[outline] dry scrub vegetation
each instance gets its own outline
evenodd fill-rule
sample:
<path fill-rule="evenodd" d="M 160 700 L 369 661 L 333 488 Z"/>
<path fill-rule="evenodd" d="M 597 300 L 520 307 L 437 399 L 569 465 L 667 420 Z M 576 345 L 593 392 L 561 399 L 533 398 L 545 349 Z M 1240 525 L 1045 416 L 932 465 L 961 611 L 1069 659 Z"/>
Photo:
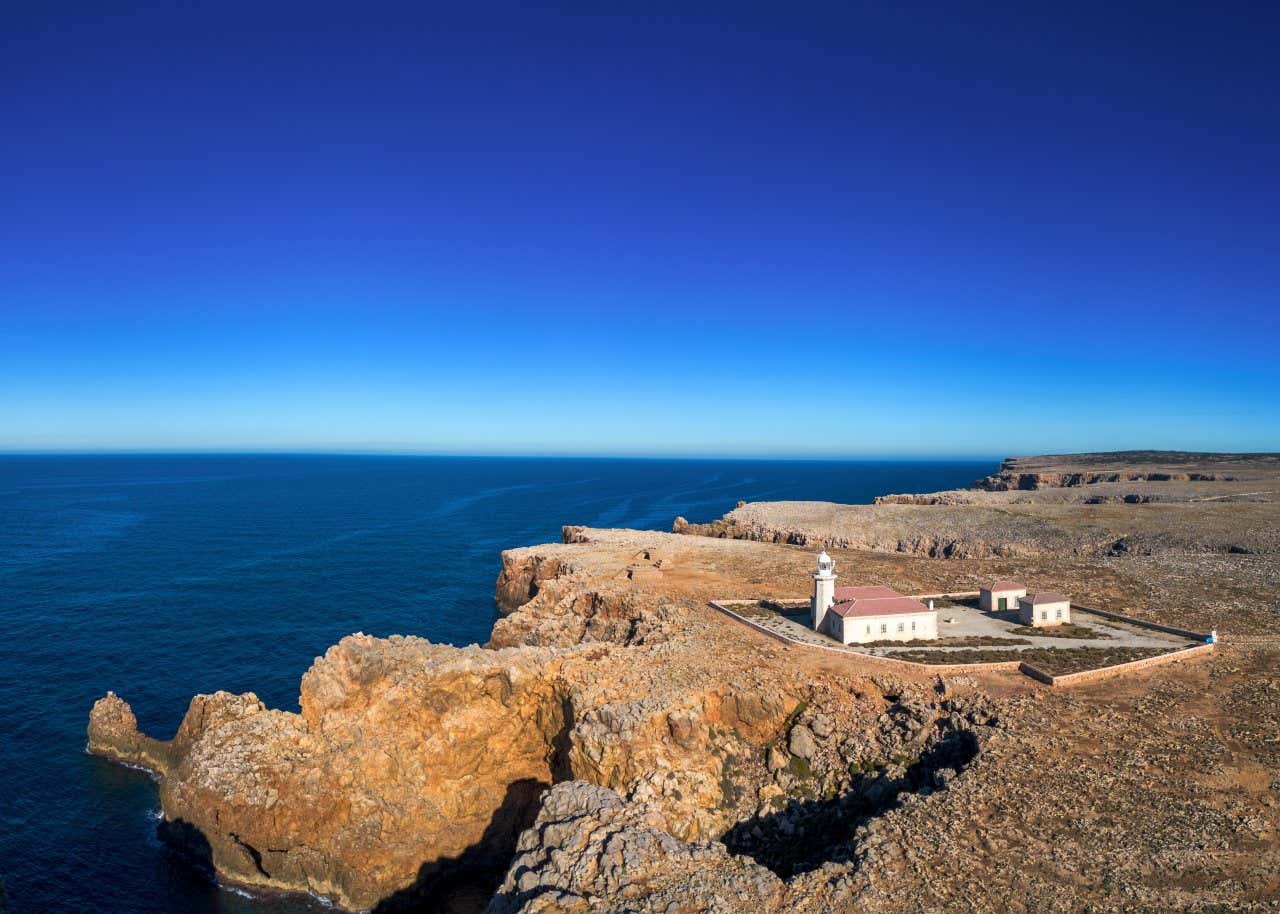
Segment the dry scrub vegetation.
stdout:
<path fill-rule="evenodd" d="M 345 638 L 304 679 L 304 715 L 266 711 L 250 696 L 201 699 L 173 744 L 144 740 L 119 698 L 99 702 L 91 746 L 135 763 L 159 752 L 166 814 L 202 824 L 223 875 L 278 888 L 317 888 L 356 908 L 384 899 L 398 910 L 475 910 L 476 885 L 495 888 L 490 914 L 881 912 L 1280 912 L 1280 657 L 1276 597 L 1280 590 L 1280 503 L 1244 493 L 1275 486 L 1275 458 L 1141 457 L 1128 480 L 1076 481 L 1116 473 L 1116 459 L 1055 458 L 1007 464 L 998 475 L 1024 485 L 1059 485 L 985 493 L 1031 499 L 1009 504 L 746 505 L 716 524 L 678 528 L 701 536 L 565 527 L 564 542 L 507 551 L 496 594 L 504 611 L 485 650 L 429 645 L 416 639 Z M 709 608 L 710 599 L 793 602 L 807 591 L 817 546 L 833 547 L 843 581 L 887 585 L 906 593 L 966 592 L 997 578 L 1014 577 L 1086 604 L 1225 637 L 1215 653 L 1100 683 L 1053 690 L 1013 672 L 884 675 L 859 656 L 783 645 Z M 1182 501 L 1089 504 L 1091 486 L 1179 486 Z M 1079 651 L 1036 649 L 1019 655 L 1066 673 Z M 1239 502 L 1216 497 L 1222 486 L 1238 486 Z M 1068 489 L 1083 497 L 1071 503 L 1047 497 Z M 522 753 L 511 755 L 511 734 L 521 734 Z"/>

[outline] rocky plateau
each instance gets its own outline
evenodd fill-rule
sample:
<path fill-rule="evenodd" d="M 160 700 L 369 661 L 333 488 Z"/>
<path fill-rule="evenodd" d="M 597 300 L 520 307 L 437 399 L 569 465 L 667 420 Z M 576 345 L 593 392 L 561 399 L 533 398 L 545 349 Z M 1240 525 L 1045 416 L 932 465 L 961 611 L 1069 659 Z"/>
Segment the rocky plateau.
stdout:
<path fill-rule="evenodd" d="M 565 527 L 561 542 L 506 551 L 496 591 L 500 617 L 487 645 L 459 648 L 408 637 L 346 636 L 301 678 L 299 713 L 268 709 L 253 695 L 197 695 L 171 742 L 143 736 L 125 700 L 108 692 L 89 714 L 89 750 L 152 770 L 158 776 L 165 837 L 224 880 L 261 889 L 309 892 L 350 910 L 551 914 L 555 912 L 995 912 L 1280 911 L 1280 635 L 1276 634 L 1280 580 L 1280 463 L 1274 455 L 1143 454 L 1013 459 L 973 489 L 858 506 L 811 502 L 743 504 L 713 524 L 677 523 L 675 533 Z M 1017 576 L 1114 610 L 1225 636 L 1213 655 L 1105 683 L 1053 690 L 1013 673 L 887 675 L 852 658 L 780 644 L 708 608 L 711 598 L 784 599 L 805 596 L 815 548 L 833 548 L 842 578 L 916 593 L 971 589 L 994 577 Z"/>

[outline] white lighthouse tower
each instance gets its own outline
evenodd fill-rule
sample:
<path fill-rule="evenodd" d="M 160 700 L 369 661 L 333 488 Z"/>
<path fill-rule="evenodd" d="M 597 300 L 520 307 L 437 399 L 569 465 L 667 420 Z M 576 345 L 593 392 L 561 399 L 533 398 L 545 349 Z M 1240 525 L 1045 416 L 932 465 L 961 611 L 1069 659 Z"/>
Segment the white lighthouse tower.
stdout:
<path fill-rule="evenodd" d="M 814 588 L 811 605 L 814 631 L 823 631 L 826 613 L 834 603 L 835 586 L 837 577 L 834 571 L 834 562 L 825 549 L 818 558 L 818 571 L 813 575 L 814 581 Z"/>

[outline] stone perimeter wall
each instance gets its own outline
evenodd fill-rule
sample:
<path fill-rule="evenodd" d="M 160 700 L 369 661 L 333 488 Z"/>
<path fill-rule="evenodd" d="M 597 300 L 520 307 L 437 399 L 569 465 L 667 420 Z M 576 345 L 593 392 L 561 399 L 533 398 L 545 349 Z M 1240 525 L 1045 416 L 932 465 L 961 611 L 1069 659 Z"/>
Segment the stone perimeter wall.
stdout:
<path fill-rule="evenodd" d="M 773 639 L 792 646 L 817 649 L 854 657 L 871 664 L 899 670 L 907 669 L 913 672 L 938 674 L 995 671 L 1016 671 L 1051 687 L 1083 684 L 1135 672 L 1149 667 L 1182 660 L 1215 650 L 1216 643 L 1204 643 L 1152 657 L 1079 672 L 1054 676 L 1024 661 L 995 661 L 961 664 L 927 664 L 845 650 L 839 647 L 805 643 L 794 640 L 733 611 L 727 604 L 740 603 L 755 604 L 757 600 L 727 600 L 722 602 L 710 601 L 708 605 L 724 614 Z M 1202 641 L 1207 639 L 1208 635 L 1169 627 L 1118 614 L 1070 604 L 1073 609 Z M 929 595 L 935 598 L 966 596 L 974 595 L 967 592 Z"/>
<path fill-rule="evenodd" d="M 1023 673 L 1034 679 L 1055 687 L 1088 683 L 1123 675 L 1153 666 L 1180 661 L 1199 654 L 1213 651 L 1216 645 L 1211 643 L 1205 643 L 1152 657 L 1085 671 L 1055 676 L 1048 674 L 1025 662 L 1021 664 Z"/>

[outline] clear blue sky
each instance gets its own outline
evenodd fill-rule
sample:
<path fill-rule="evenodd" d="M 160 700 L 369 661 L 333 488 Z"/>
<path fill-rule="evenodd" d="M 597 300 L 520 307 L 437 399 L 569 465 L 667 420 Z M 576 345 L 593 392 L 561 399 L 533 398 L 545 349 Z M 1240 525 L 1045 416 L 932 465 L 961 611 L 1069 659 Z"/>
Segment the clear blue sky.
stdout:
<path fill-rule="evenodd" d="M 801 455 L 1001 454 L 1108 448 L 1280 449 L 1280 8 L 1273 4 L 985 4 L 345 3 L 69 4 L 7 3 L 0 23 L 0 449 L 297 449 L 453 452 Z"/>

